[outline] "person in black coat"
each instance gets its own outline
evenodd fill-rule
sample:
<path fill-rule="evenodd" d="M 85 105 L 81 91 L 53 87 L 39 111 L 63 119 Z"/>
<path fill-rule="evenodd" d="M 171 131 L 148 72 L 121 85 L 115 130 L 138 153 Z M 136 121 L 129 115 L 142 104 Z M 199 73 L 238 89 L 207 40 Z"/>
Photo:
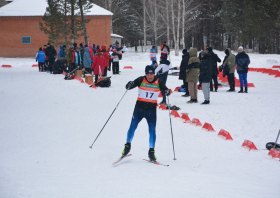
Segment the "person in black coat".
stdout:
<path fill-rule="evenodd" d="M 202 90 L 204 95 L 205 101 L 202 103 L 200 104 L 209 104 L 210 102 L 210 84 L 212 76 L 212 61 L 210 56 L 206 51 L 202 51 L 201 53 L 201 57 L 202 61 L 200 64 L 200 65 L 199 84 L 202 84 Z"/>
<path fill-rule="evenodd" d="M 189 58 L 189 52 L 185 48 L 182 52 L 183 56 L 182 54 L 182 60 L 180 65 L 180 69 L 179 78 L 181 80 L 183 80 L 183 84 L 186 90 L 185 94 L 181 96 L 185 97 L 189 97 L 188 84 L 188 82 L 186 82 L 186 67 L 188 66 Z"/>
<path fill-rule="evenodd" d="M 218 73 L 217 62 L 219 62 L 220 64 L 221 60 L 217 55 L 217 54 L 214 53 L 211 47 L 208 47 L 206 50 L 210 55 L 212 63 L 212 75 L 211 79 L 212 78 L 210 82 L 210 91 L 213 91 L 213 86 L 212 79 L 214 82 L 215 92 L 217 92 L 218 88 L 218 82 L 217 75 L 219 72 Z"/>
<path fill-rule="evenodd" d="M 49 62 L 49 64 L 48 68 L 51 74 L 53 72 L 54 62 L 55 62 L 55 58 L 57 55 L 57 53 L 53 45 L 49 45 L 51 44 L 49 43 L 48 42 L 45 54 L 48 58 Z"/>

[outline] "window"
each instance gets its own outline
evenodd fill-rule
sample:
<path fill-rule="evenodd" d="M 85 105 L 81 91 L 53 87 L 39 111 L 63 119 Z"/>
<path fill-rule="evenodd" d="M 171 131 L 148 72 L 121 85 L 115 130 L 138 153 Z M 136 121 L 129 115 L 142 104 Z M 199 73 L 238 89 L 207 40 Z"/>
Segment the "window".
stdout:
<path fill-rule="evenodd" d="M 22 44 L 31 44 L 31 37 L 29 36 L 22 36 Z"/>

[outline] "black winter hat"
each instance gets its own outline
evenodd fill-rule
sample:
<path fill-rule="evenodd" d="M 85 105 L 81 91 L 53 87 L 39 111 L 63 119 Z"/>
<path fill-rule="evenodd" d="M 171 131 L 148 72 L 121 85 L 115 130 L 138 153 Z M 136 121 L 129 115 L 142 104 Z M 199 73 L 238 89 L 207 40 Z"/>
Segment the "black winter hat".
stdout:
<path fill-rule="evenodd" d="M 214 51 L 212 49 L 212 47 L 208 47 L 206 51 L 210 52 Z"/>
<path fill-rule="evenodd" d="M 42 47 L 41 48 L 40 46 L 39 51 L 42 51 Z"/>
<path fill-rule="evenodd" d="M 72 45 L 76 48 L 77 47 L 77 43 L 75 43 Z"/>
<path fill-rule="evenodd" d="M 205 51 L 203 51 L 202 50 L 201 55 L 204 57 L 208 56 L 208 53 Z"/>
<path fill-rule="evenodd" d="M 155 46 L 153 44 L 152 49 L 155 49 Z"/>
<path fill-rule="evenodd" d="M 182 55 L 183 54 L 187 53 L 188 50 L 187 49 L 183 49 L 182 51 Z"/>
<path fill-rule="evenodd" d="M 66 45 L 63 45 L 63 48 L 66 48 Z"/>
<path fill-rule="evenodd" d="M 227 48 L 225 51 L 226 56 L 227 55 L 229 55 L 229 50 Z"/>
<path fill-rule="evenodd" d="M 88 45 L 85 45 L 85 47 L 88 47 Z"/>
<path fill-rule="evenodd" d="M 50 45 L 50 43 L 47 43 L 47 45 Z"/>
<path fill-rule="evenodd" d="M 83 43 L 78 44 L 81 46 L 79 47 L 83 47 Z"/>
<path fill-rule="evenodd" d="M 155 70 L 153 66 L 149 65 L 147 65 L 145 69 L 145 74 L 155 74 Z"/>

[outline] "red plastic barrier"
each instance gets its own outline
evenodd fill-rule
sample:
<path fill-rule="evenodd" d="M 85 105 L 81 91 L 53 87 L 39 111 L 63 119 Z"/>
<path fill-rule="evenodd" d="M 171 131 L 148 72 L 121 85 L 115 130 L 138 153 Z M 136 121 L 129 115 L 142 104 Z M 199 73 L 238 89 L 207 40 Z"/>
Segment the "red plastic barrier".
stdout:
<path fill-rule="evenodd" d="M 273 70 L 269 72 L 268 75 L 278 75 L 276 74 L 280 73 L 278 70 Z"/>
<path fill-rule="evenodd" d="M 223 136 L 227 139 L 225 140 L 233 140 L 233 139 L 230 134 L 230 133 L 222 129 L 221 129 L 219 133 L 218 134 L 218 135 Z"/>
<path fill-rule="evenodd" d="M 280 66 L 274 66 L 271 68 L 280 68 Z"/>
<path fill-rule="evenodd" d="M 193 118 L 193 121 L 192 119 L 191 123 L 196 125 L 197 126 L 202 126 L 202 125 L 199 119 L 195 118 Z"/>
<path fill-rule="evenodd" d="M 249 68 L 248 71 L 257 71 L 257 68 Z"/>
<path fill-rule="evenodd" d="M 191 123 L 191 121 L 188 115 L 184 113 L 183 112 L 181 118 L 184 119 L 184 123 Z"/>
<path fill-rule="evenodd" d="M 7 68 L 11 68 L 13 66 L 9 65 L 3 65 L 0 67 Z"/>
<path fill-rule="evenodd" d="M 174 92 L 170 89 L 169 88 L 170 93 L 172 93 Z"/>
<path fill-rule="evenodd" d="M 202 128 L 206 129 L 208 131 L 215 131 L 210 123 L 205 122 L 205 123 Z"/>
<path fill-rule="evenodd" d="M 76 76 L 73 78 L 76 80 L 78 80 L 78 77 Z"/>
<path fill-rule="evenodd" d="M 92 88 L 96 88 L 95 89 L 97 88 L 93 82 L 92 84 Z"/>
<path fill-rule="evenodd" d="M 262 71 L 266 68 L 257 68 L 257 70 L 255 71 L 260 72 L 264 72 Z"/>
<path fill-rule="evenodd" d="M 248 87 L 255 87 L 253 83 L 248 83 Z"/>
<path fill-rule="evenodd" d="M 163 104 L 162 103 L 159 107 L 159 109 L 166 110 L 167 110 L 166 106 Z"/>
<path fill-rule="evenodd" d="M 277 77 L 280 77 L 280 71 L 279 73 L 275 75 L 275 79 Z"/>
<path fill-rule="evenodd" d="M 177 111 L 173 110 L 171 111 L 171 115 L 172 115 L 176 117 L 180 117 L 180 116 Z"/>
<path fill-rule="evenodd" d="M 263 69 L 262 73 L 267 73 L 267 74 L 271 71 L 273 70 L 271 69 Z"/>
<path fill-rule="evenodd" d="M 88 81 L 88 85 L 92 85 L 94 84 L 90 81 Z"/>
<path fill-rule="evenodd" d="M 62 74 L 62 75 L 66 76 L 67 74 L 64 70 Z"/>
<path fill-rule="evenodd" d="M 177 87 L 173 90 L 175 91 L 179 92 L 178 91 L 180 88 L 181 87 Z"/>
<path fill-rule="evenodd" d="M 84 83 L 84 81 L 81 77 L 80 82 L 83 83 Z"/>
<path fill-rule="evenodd" d="M 133 67 L 131 66 L 126 66 L 122 69 L 133 69 Z"/>
<path fill-rule="evenodd" d="M 33 64 L 32 67 L 38 67 L 38 64 Z"/>
<path fill-rule="evenodd" d="M 245 140 L 242 145 L 244 147 L 248 147 L 250 152 L 251 149 L 252 150 L 258 150 L 254 143 L 252 141 L 246 140 Z"/>
<path fill-rule="evenodd" d="M 268 154 L 269 155 L 273 158 L 280 158 L 280 151 L 276 151 L 278 150 L 272 148 Z"/>

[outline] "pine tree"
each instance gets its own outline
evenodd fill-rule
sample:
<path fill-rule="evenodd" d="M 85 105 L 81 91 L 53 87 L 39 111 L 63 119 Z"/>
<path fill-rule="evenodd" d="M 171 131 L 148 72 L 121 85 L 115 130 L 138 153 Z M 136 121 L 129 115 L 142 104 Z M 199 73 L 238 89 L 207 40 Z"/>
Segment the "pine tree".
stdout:
<path fill-rule="evenodd" d="M 63 24 L 61 12 L 59 10 L 58 1 L 56 0 L 48 0 L 48 6 L 44 15 L 42 18 L 44 22 L 39 22 L 39 27 L 41 31 L 48 35 L 48 41 L 56 46 L 59 45 L 59 41 L 62 37 L 61 31 L 62 33 L 63 29 Z"/>

